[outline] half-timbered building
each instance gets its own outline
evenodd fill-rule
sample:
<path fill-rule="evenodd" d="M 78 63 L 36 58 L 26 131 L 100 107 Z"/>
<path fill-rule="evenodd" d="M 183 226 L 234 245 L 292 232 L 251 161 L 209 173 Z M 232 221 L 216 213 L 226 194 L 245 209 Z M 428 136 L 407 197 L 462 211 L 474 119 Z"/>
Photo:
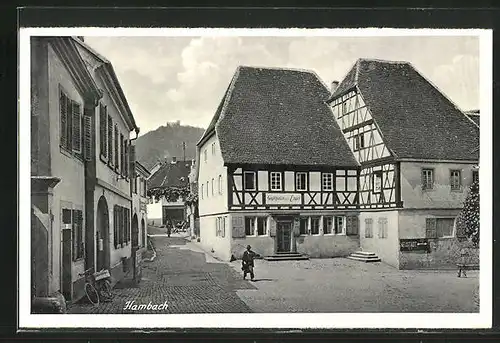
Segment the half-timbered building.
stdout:
<path fill-rule="evenodd" d="M 375 252 L 386 262 L 398 268 L 431 268 L 455 265 L 460 247 L 460 233 L 456 232 L 454 222 L 463 204 L 468 187 L 477 176 L 477 168 L 479 153 L 479 126 L 462 111 L 409 63 L 359 59 L 334 90 L 328 101 L 337 122 L 351 150 L 360 164 L 359 177 L 360 241 L 362 250 Z"/>
<path fill-rule="evenodd" d="M 300 70 L 244 67 L 239 66 L 209 126 L 198 143 L 198 190 L 200 225 L 200 243 L 222 259 L 229 260 L 232 256 L 239 258 L 248 243 L 259 255 L 270 256 L 279 253 L 300 253 L 315 257 L 326 257 L 347 255 L 359 248 L 358 229 L 359 197 L 359 164 L 350 149 L 339 126 L 325 102 L 331 93 L 314 72 Z"/>

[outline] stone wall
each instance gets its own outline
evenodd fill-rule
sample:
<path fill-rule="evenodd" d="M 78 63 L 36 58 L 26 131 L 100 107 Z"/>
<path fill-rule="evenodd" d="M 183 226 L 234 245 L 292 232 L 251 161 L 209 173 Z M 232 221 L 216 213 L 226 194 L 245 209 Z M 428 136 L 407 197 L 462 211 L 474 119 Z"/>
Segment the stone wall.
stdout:
<path fill-rule="evenodd" d="M 399 252 L 399 265 L 400 269 L 455 269 L 458 267 L 455 265 L 461 261 L 461 250 L 464 249 L 469 253 L 466 259 L 466 264 L 479 264 L 479 249 L 467 241 L 462 241 L 455 238 L 443 238 L 439 239 L 429 239 L 430 252 Z"/>

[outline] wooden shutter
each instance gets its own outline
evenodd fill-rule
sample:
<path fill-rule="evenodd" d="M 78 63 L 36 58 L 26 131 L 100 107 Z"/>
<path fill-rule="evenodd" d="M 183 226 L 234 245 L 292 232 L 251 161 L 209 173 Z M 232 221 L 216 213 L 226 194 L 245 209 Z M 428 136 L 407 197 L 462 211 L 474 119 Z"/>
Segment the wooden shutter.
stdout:
<path fill-rule="evenodd" d="M 114 238 L 114 242 L 115 250 L 118 246 L 119 242 L 118 221 L 118 206 L 115 205 L 114 207 L 113 214 L 113 224 Z"/>
<path fill-rule="evenodd" d="M 113 123 L 112 119 L 110 115 L 108 115 L 108 143 L 108 162 L 111 164 L 113 164 Z"/>
<path fill-rule="evenodd" d="M 72 150 L 76 153 L 82 153 L 81 144 L 82 140 L 81 129 L 81 105 L 76 102 L 72 101 L 71 105 L 72 111 Z"/>
<path fill-rule="evenodd" d="M 119 138 L 118 133 L 118 129 L 117 124 L 115 124 L 114 129 L 114 163 L 115 169 L 116 171 L 119 167 L 119 147 L 118 142 Z"/>
<path fill-rule="evenodd" d="M 426 238 L 437 238 L 436 219 L 437 218 L 426 218 Z"/>
<path fill-rule="evenodd" d="M 60 99 L 59 103 L 60 107 L 60 145 L 65 148 L 67 148 L 68 144 L 68 135 L 67 128 L 68 122 L 67 103 L 68 99 L 65 94 L 61 91 L 60 94 Z"/>
<path fill-rule="evenodd" d="M 271 237 L 275 237 L 276 235 L 276 230 L 277 232 L 276 225 L 276 221 L 271 218 L 270 223 L 270 235 Z"/>
<path fill-rule="evenodd" d="M 232 216 L 232 237 L 235 238 L 244 238 L 245 236 L 245 228 L 244 217 L 235 215 L 236 216 Z"/>
<path fill-rule="evenodd" d="M 84 129 L 84 156 L 86 161 L 91 161 L 92 157 L 93 142 L 92 137 L 92 117 L 87 115 L 83 115 Z"/>
<path fill-rule="evenodd" d="M 346 234 L 349 235 L 358 235 L 359 231 L 359 218 L 356 216 L 347 216 L 346 219 Z"/>
<path fill-rule="evenodd" d="M 106 108 L 104 105 L 100 104 L 99 109 L 100 114 L 99 118 L 100 132 L 100 153 L 105 159 L 107 156 L 107 119 Z"/>
<path fill-rule="evenodd" d="M 135 178 L 135 158 L 136 154 L 135 149 L 135 145 L 129 144 L 129 162 L 130 176 Z"/>
<path fill-rule="evenodd" d="M 300 217 L 299 219 L 298 217 L 294 219 L 293 226 L 293 233 L 295 237 L 300 236 Z"/>

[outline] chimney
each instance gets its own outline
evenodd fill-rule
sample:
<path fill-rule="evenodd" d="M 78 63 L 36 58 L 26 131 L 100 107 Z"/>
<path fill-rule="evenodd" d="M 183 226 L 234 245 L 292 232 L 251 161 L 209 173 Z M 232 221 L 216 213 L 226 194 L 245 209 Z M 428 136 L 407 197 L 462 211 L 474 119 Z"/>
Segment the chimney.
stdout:
<path fill-rule="evenodd" d="M 176 164 L 177 162 L 177 160 L 175 156 L 173 156 L 171 162 L 172 164 Z"/>
<path fill-rule="evenodd" d="M 333 94 L 335 92 L 339 85 L 339 81 L 335 81 L 337 80 L 333 81 L 332 80 L 331 87 L 331 93 Z"/>

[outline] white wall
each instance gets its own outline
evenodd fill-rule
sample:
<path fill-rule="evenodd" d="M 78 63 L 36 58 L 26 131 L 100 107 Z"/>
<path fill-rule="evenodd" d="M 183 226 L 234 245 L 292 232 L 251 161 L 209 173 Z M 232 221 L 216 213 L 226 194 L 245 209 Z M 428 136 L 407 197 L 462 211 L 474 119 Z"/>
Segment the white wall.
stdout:
<path fill-rule="evenodd" d="M 224 162 L 221 153 L 218 139 L 215 133 L 200 149 L 199 173 L 198 178 L 199 211 L 200 217 L 206 215 L 227 212 L 228 191 L 227 188 L 227 168 L 223 166 Z M 218 185 L 219 174 L 221 177 L 221 182 L 222 192 L 219 194 Z M 212 153 L 212 143 L 215 143 L 216 148 L 214 156 Z M 204 150 L 207 149 L 207 161 L 204 160 Z M 214 191 L 212 195 L 212 178 L 214 181 Z M 200 230 L 204 230 L 204 228 L 200 221 Z M 201 192 L 201 185 L 203 185 L 203 195 Z M 208 196 L 207 193 L 207 181 L 208 183 Z"/>
<path fill-rule="evenodd" d="M 206 216 L 200 218 L 200 243 L 204 249 L 211 252 L 213 249 L 213 254 L 220 259 L 225 261 L 229 261 L 231 256 L 231 238 L 232 226 L 230 213 L 218 216 Z M 216 217 L 225 217 L 225 232 L 224 237 L 216 236 Z"/>
<path fill-rule="evenodd" d="M 49 250 L 51 254 L 49 257 L 49 269 L 52 264 L 52 269 L 49 277 L 50 283 L 49 287 L 50 293 L 61 289 L 61 280 L 60 276 L 61 270 L 62 209 L 61 203 L 65 204 L 70 203 L 82 210 L 84 215 L 85 208 L 84 193 L 84 165 L 82 161 L 61 150 L 60 145 L 60 107 L 59 109 L 60 86 L 72 100 L 79 102 L 83 112 L 83 99 L 76 89 L 73 83 L 70 75 L 52 48 L 49 43 L 48 54 L 49 90 L 49 97 L 50 135 L 51 171 L 52 175 L 61 179 L 54 189 L 53 196 L 53 229 L 52 234 L 49 238 Z M 74 282 L 78 277 L 78 273 L 84 272 L 84 258 L 74 262 L 72 267 L 73 273 L 72 277 Z M 85 228 L 85 222 L 83 224 Z"/>
<path fill-rule="evenodd" d="M 398 211 L 385 211 L 383 212 L 371 211 L 360 212 L 360 243 L 363 251 L 372 252 L 376 253 L 380 257 L 382 261 L 399 269 L 399 215 Z M 378 238 L 378 220 L 382 217 L 387 218 L 387 238 Z M 367 217 L 372 219 L 372 226 L 373 238 L 365 238 L 365 231 L 366 227 L 365 220 Z"/>

